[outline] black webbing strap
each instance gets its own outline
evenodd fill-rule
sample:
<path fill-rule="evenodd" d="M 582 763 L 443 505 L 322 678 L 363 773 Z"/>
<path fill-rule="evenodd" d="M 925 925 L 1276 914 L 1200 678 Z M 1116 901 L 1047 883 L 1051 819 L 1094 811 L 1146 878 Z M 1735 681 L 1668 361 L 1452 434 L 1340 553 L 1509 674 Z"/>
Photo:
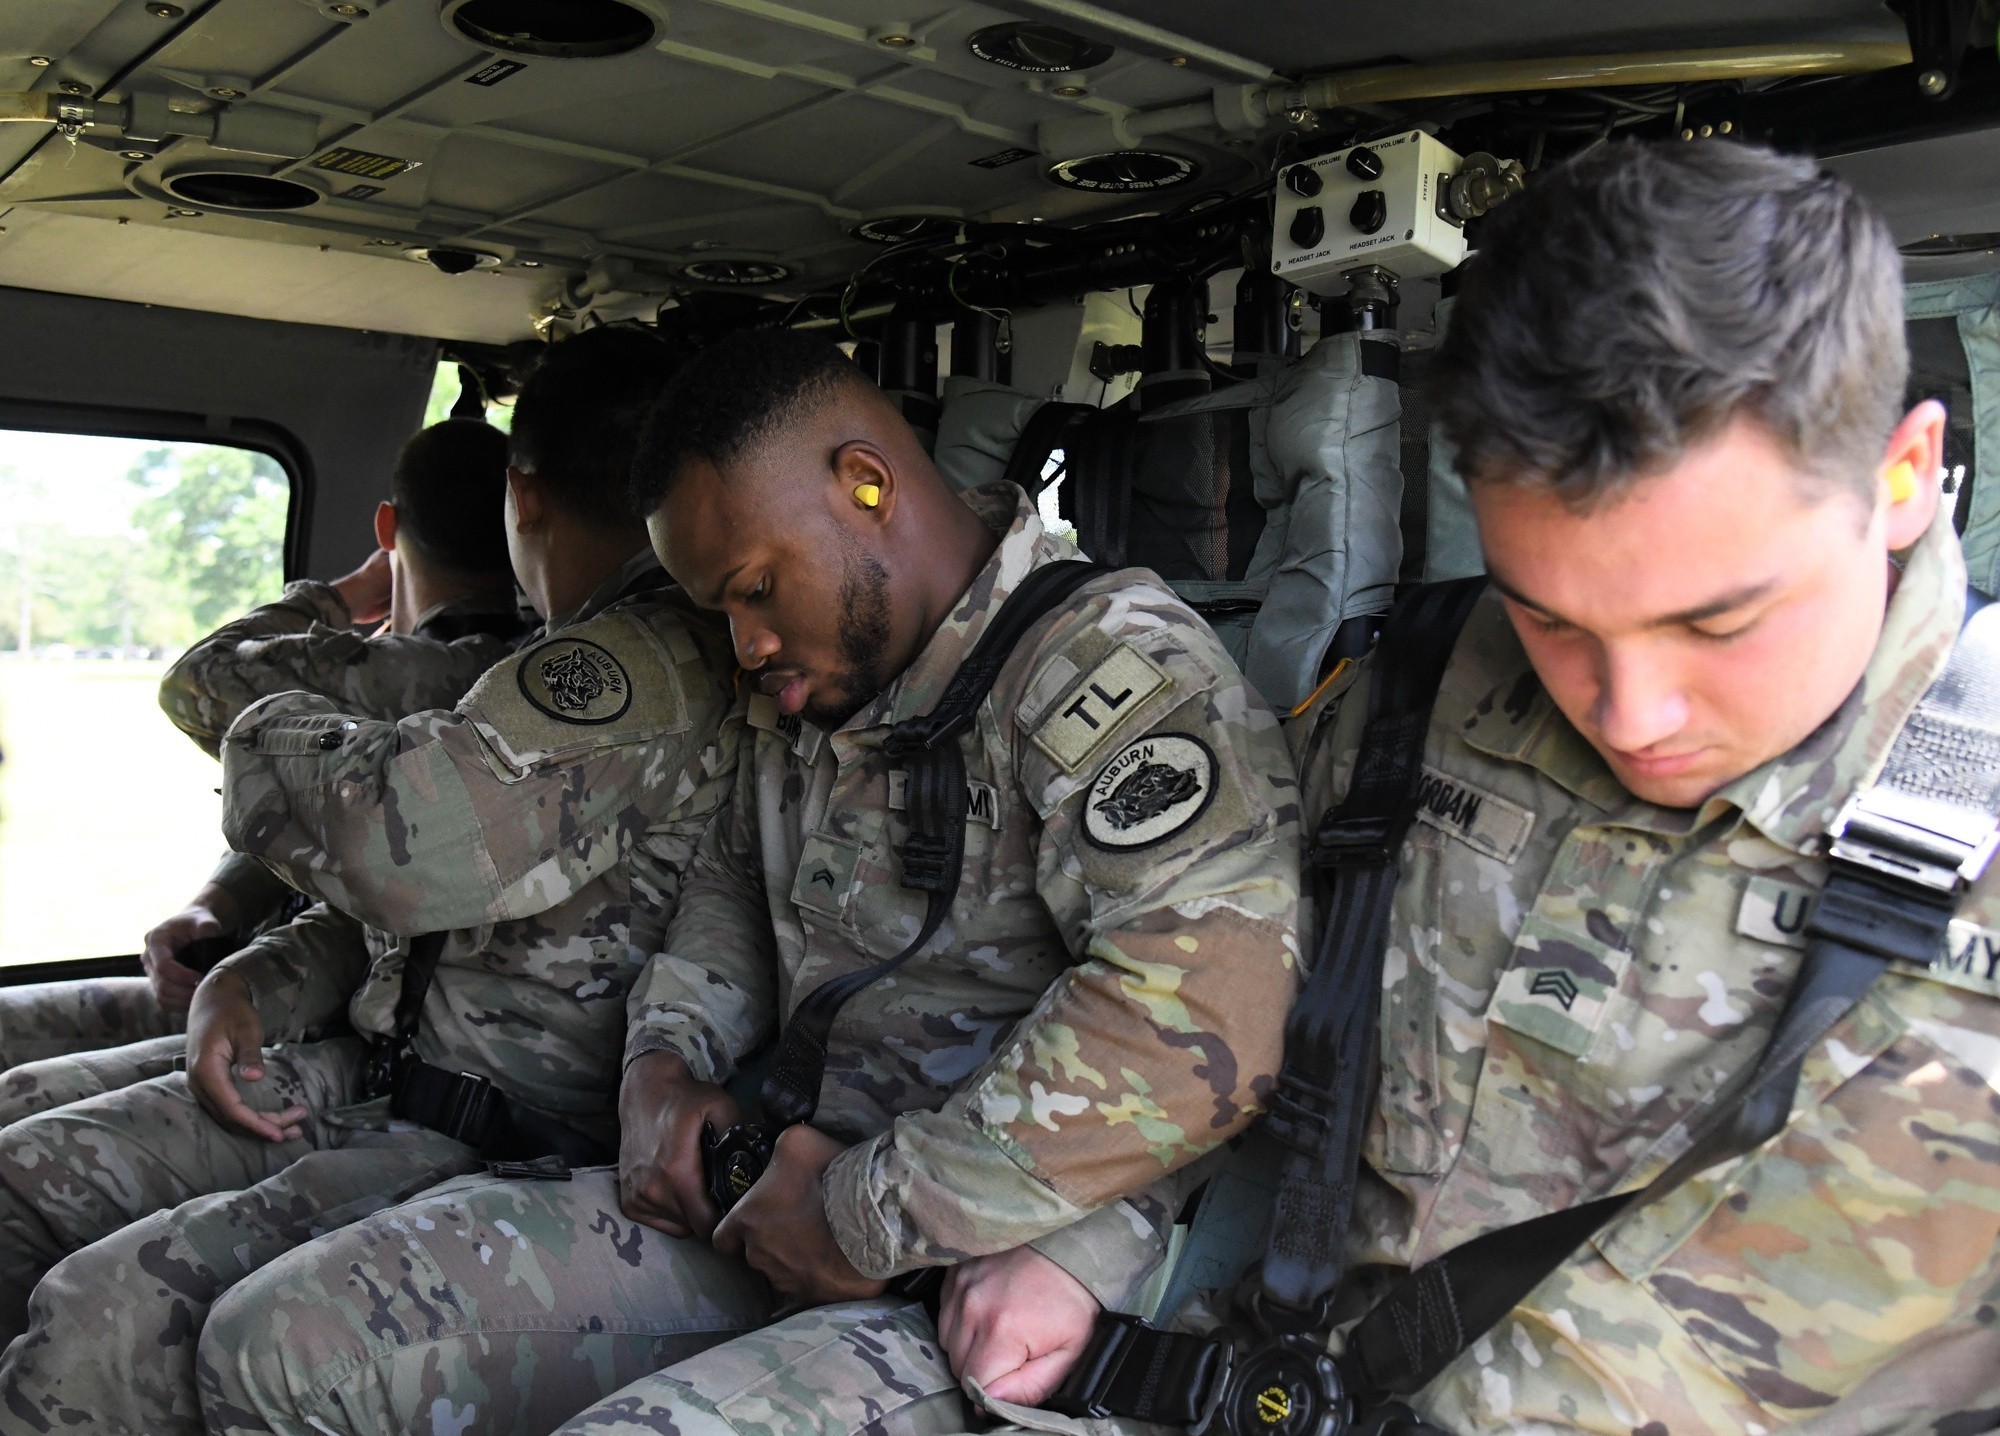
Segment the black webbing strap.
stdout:
<path fill-rule="evenodd" d="M 442 958 L 448 934 L 437 932 L 418 935 L 409 942 L 390 1036 L 376 1039 L 368 1080 L 371 1095 L 388 1095 L 392 1116 L 421 1125 L 473 1147 L 484 1157 L 514 1161 L 554 1155 L 575 1166 L 599 1165 L 616 1159 L 615 1150 L 575 1129 L 557 1117 L 526 1105 L 483 1076 L 439 1068 L 417 1057 L 414 1045 L 426 1000 Z"/>
<path fill-rule="evenodd" d="M 900 760 L 907 776 L 906 819 L 910 833 L 901 848 L 902 886 L 927 893 L 926 917 L 916 937 L 898 953 L 873 965 L 827 980 L 801 999 L 783 1033 L 759 1096 L 766 1115 L 781 1127 L 810 1121 L 817 1109 L 832 1025 L 842 1006 L 857 993 L 898 969 L 929 944 L 952 907 L 962 872 L 965 830 L 966 774 L 958 734 L 971 721 L 1018 643 L 1036 623 L 1066 602 L 1082 585 L 1112 570 L 1080 560 L 1048 564 L 1029 573 L 1004 602 L 930 711 L 893 726 L 884 743 L 885 752 Z"/>
<path fill-rule="evenodd" d="M 1138 414 L 1122 407 L 1087 411 L 1080 426 L 1071 432 L 1067 454 L 1079 548 L 1114 568 L 1125 565 L 1130 536 L 1134 476 L 1132 470 L 1137 448 Z"/>
<path fill-rule="evenodd" d="M 1074 457 L 1069 448 L 1070 437 L 1083 425 L 1086 416 L 1097 411 L 1088 406 L 1053 402 L 1041 404 L 1030 417 L 1017 438 L 1002 478 L 1033 494 L 1040 488 L 1042 474 L 1052 453 L 1059 448 L 1065 451 L 1065 466 L 1073 470 Z"/>
<path fill-rule="evenodd" d="M 1325 1306 L 1344 1274 L 1344 1243 L 1362 1137 L 1371 1108 L 1382 969 L 1398 871 L 1397 854 L 1415 809 L 1415 794 L 1432 707 L 1449 657 L 1485 581 L 1473 578 L 1415 589 L 1396 604 L 1386 621 L 1377 650 L 1368 717 L 1348 794 L 1323 820 L 1312 840 L 1309 858 L 1325 874 L 1323 937 L 1314 967 L 1288 1021 L 1284 1056 L 1268 1120 L 1269 1132 L 1287 1149 L 1280 1166 L 1270 1237 L 1260 1274 L 1259 1316 L 1273 1332 L 1314 1330 L 1325 1326 Z"/>

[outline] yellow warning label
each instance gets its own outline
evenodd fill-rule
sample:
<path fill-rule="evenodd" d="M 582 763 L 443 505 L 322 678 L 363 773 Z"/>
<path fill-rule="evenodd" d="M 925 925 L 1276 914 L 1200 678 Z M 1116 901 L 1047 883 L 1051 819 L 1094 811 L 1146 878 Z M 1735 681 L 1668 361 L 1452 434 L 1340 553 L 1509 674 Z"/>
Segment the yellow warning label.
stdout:
<path fill-rule="evenodd" d="M 1257 1395 L 1256 1405 L 1259 1418 L 1265 1425 L 1278 1425 L 1291 1416 L 1291 1403 L 1289 1395 L 1282 1386 L 1271 1385 Z"/>
<path fill-rule="evenodd" d="M 334 147 L 312 160 L 313 167 L 332 172 L 375 180 L 386 180 L 418 167 L 422 163 L 343 147 Z"/>

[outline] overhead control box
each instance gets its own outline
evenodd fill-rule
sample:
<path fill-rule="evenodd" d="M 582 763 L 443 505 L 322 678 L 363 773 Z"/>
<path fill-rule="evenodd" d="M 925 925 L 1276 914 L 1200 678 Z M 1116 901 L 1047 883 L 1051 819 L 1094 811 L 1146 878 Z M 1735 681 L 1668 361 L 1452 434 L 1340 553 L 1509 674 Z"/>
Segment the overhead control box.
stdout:
<path fill-rule="evenodd" d="M 1379 266 L 1404 279 L 1437 276 L 1459 265 L 1467 250 L 1461 221 L 1450 215 L 1444 202 L 1451 180 L 1460 167 L 1460 156 L 1423 131 L 1413 131 L 1281 167 L 1277 175 L 1272 268 L 1278 276 L 1317 295 L 1345 294 L 1345 274 L 1361 266 Z"/>

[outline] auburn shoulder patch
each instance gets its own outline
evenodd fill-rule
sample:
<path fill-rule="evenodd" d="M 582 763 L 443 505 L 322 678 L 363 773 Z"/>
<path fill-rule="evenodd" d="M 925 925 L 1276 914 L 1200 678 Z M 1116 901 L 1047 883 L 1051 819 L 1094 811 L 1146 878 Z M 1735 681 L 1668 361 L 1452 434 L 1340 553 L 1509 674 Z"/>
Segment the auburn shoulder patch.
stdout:
<path fill-rule="evenodd" d="M 1217 790 L 1217 767 L 1214 753 L 1205 741 L 1188 734 L 1159 732 L 1120 747 L 1091 782 L 1085 799 L 1083 829 L 1088 842 L 1103 849 L 1126 850 L 1151 846 L 1167 840 L 1190 826 L 1206 811 Z"/>
<path fill-rule="evenodd" d="M 592 641 L 559 636 L 525 653 L 516 673 L 522 694 L 536 709 L 561 722 L 588 725 L 610 724 L 625 715 L 632 705 L 633 686 L 630 674 L 613 654 Z"/>
<path fill-rule="evenodd" d="M 672 624 L 672 614 L 614 610 L 529 647 L 486 672 L 461 701 L 460 709 L 483 739 L 502 778 L 520 774 L 536 764 L 597 748 L 618 746 L 687 730 L 693 724 L 672 653 L 653 623 Z"/>

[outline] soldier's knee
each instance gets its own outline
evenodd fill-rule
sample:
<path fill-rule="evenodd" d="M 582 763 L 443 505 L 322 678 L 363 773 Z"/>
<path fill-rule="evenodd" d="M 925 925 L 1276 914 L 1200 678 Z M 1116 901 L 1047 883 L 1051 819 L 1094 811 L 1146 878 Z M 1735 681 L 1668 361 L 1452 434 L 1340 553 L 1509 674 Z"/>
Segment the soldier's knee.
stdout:
<path fill-rule="evenodd" d="M 270 1320 L 251 1283 L 226 1292 L 212 1308 L 198 1344 L 196 1381 L 204 1425 L 211 1436 L 308 1430 L 304 1393 L 299 1389 L 292 1364 L 285 1359 L 285 1343 L 271 1340 Z"/>

